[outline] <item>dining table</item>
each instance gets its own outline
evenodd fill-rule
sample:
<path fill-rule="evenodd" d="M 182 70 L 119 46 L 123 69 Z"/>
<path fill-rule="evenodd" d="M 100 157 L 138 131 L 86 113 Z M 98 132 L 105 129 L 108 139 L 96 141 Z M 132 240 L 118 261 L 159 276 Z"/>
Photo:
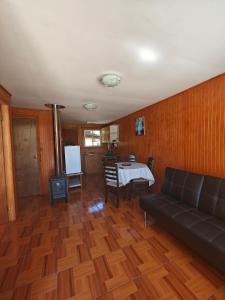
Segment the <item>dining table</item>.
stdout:
<path fill-rule="evenodd" d="M 149 186 L 151 186 L 155 181 L 154 177 L 152 173 L 146 164 L 137 162 L 119 162 L 118 164 L 117 162 L 118 168 L 118 172 L 119 182 L 124 186 L 130 183 L 131 180 L 141 178 L 149 181 Z"/>

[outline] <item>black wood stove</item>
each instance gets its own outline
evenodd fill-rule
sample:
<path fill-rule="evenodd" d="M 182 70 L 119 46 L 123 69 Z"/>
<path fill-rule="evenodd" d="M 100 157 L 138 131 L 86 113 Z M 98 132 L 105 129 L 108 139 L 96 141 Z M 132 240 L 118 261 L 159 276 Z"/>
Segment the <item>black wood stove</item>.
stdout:
<path fill-rule="evenodd" d="M 49 180 L 49 199 L 52 205 L 55 201 L 56 200 L 60 198 L 65 198 L 66 203 L 68 200 L 68 181 L 67 177 L 63 174 L 62 173 L 62 162 L 60 154 L 60 142 L 61 138 L 59 132 L 59 126 L 60 122 L 59 117 L 59 109 L 61 109 L 65 107 L 60 105 L 54 104 L 46 104 L 47 107 L 52 109 L 53 113 L 54 131 L 54 139 L 55 161 L 55 176 L 51 177 Z"/>
<path fill-rule="evenodd" d="M 49 179 L 49 198 L 51 203 L 54 204 L 55 200 L 61 198 L 65 198 L 66 203 L 68 200 L 68 181 L 66 177 L 64 176 L 54 176 Z"/>

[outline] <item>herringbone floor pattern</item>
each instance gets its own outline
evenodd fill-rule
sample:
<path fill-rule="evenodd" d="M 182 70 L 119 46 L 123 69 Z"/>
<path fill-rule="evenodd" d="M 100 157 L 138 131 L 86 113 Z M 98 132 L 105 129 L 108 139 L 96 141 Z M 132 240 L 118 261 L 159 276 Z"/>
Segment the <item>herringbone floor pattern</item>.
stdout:
<path fill-rule="evenodd" d="M 84 300 L 89 299 L 158 299 L 169 300 L 176 299 L 225 300 L 225 278 L 201 259 L 197 255 L 175 239 L 157 224 L 153 224 L 144 229 L 143 218 L 143 213 L 138 207 L 138 201 L 127 202 L 123 201 L 119 209 L 110 204 L 104 205 L 101 178 L 91 176 L 87 183 L 87 188 L 82 192 L 73 192 L 69 204 L 61 202 L 52 207 L 48 203 L 47 199 L 42 198 L 24 199 L 22 208 L 17 222 L 0 228 L 1 239 L 0 248 L 0 299 L 33 299 L 37 300 L 64 299 Z"/>

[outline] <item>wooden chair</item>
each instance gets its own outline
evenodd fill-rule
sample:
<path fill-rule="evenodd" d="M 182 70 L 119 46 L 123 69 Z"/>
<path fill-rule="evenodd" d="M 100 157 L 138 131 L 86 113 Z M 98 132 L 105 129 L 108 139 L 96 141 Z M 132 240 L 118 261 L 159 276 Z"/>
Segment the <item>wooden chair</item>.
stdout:
<path fill-rule="evenodd" d="M 151 172 L 153 170 L 154 162 L 154 158 L 153 157 L 149 157 L 147 164 L 147 165 Z"/>
<path fill-rule="evenodd" d="M 124 187 L 119 181 L 118 170 L 118 166 L 116 163 L 112 162 L 108 162 L 104 163 L 104 170 L 105 188 L 105 202 L 109 201 L 108 200 L 108 191 L 110 190 L 116 193 L 116 207 L 119 207 L 119 202 L 121 189 Z"/>
<path fill-rule="evenodd" d="M 145 191 L 147 186 L 147 191 L 149 191 L 149 181 L 143 178 L 132 179 L 129 185 L 129 200 L 130 200 L 132 195 L 133 195 L 135 191 L 139 191 L 139 192 L 145 189 Z M 151 172 L 153 169 L 154 163 L 154 159 L 153 157 L 149 157 L 148 162 L 147 160 L 147 165 Z"/>
<path fill-rule="evenodd" d="M 119 156 L 104 156 L 102 160 L 103 162 L 103 164 L 112 163 L 118 162 L 119 158 Z"/>

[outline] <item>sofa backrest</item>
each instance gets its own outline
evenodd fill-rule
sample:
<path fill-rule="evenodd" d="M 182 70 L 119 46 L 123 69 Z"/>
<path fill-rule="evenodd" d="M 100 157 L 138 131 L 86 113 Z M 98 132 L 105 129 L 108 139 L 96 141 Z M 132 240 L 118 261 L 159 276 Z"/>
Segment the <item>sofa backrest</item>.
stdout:
<path fill-rule="evenodd" d="M 200 210 L 208 214 L 213 215 L 225 221 L 225 179 L 215 177 L 211 176 L 204 176 L 199 174 L 191 173 L 177 169 L 173 168 L 167 167 L 165 173 L 164 181 L 163 183 L 162 192 L 171 196 L 178 200 L 183 201 L 194 207 L 196 207 Z"/>
<path fill-rule="evenodd" d="M 170 195 L 177 199 L 178 200 L 182 200 L 183 191 L 186 179 L 187 179 L 188 173 L 184 171 L 176 169 L 175 168 L 175 173 L 173 177 L 172 182 L 170 189 Z"/>
<path fill-rule="evenodd" d="M 219 194 L 221 186 L 223 179 L 211 176 L 205 176 L 204 181 L 200 195 L 199 204 L 198 208 L 202 211 L 211 215 L 214 215 L 215 213 L 216 208 L 219 196 Z"/>
<path fill-rule="evenodd" d="M 162 192 L 172 196 L 176 199 L 182 201 L 183 201 L 194 207 L 197 207 L 199 201 L 200 193 L 204 179 L 204 176 L 197 174 L 191 173 L 181 170 L 167 167 L 166 169 L 163 186 L 162 191 Z"/>
<path fill-rule="evenodd" d="M 177 200 L 181 200 L 182 195 L 185 182 L 186 178 L 188 173 L 184 171 L 172 168 L 167 167 L 165 172 L 164 183 L 163 182 L 162 192 L 172 196 Z"/>
<path fill-rule="evenodd" d="M 168 167 L 167 167 L 165 171 L 165 174 L 162 188 L 162 192 L 166 194 L 170 194 L 170 191 L 173 180 L 174 174 L 175 176 L 176 169 Z"/>
<path fill-rule="evenodd" d="M 215 216 L 223 220 L 224 222 L 225 220 L 225 180 L 223 179 L 221 183 L 219 192 L 218 199 L 216 206 L 215 212 Z"/>
<path fill-rule="evenodd" d="M 194 207 L 198 207 L 199 203 L 200 195 L 204 180 L 204 176 L 199 174 L 192 173 L 188 173 L 183 189 L 183 191 L 181 199 L 183 201 Z"/>

